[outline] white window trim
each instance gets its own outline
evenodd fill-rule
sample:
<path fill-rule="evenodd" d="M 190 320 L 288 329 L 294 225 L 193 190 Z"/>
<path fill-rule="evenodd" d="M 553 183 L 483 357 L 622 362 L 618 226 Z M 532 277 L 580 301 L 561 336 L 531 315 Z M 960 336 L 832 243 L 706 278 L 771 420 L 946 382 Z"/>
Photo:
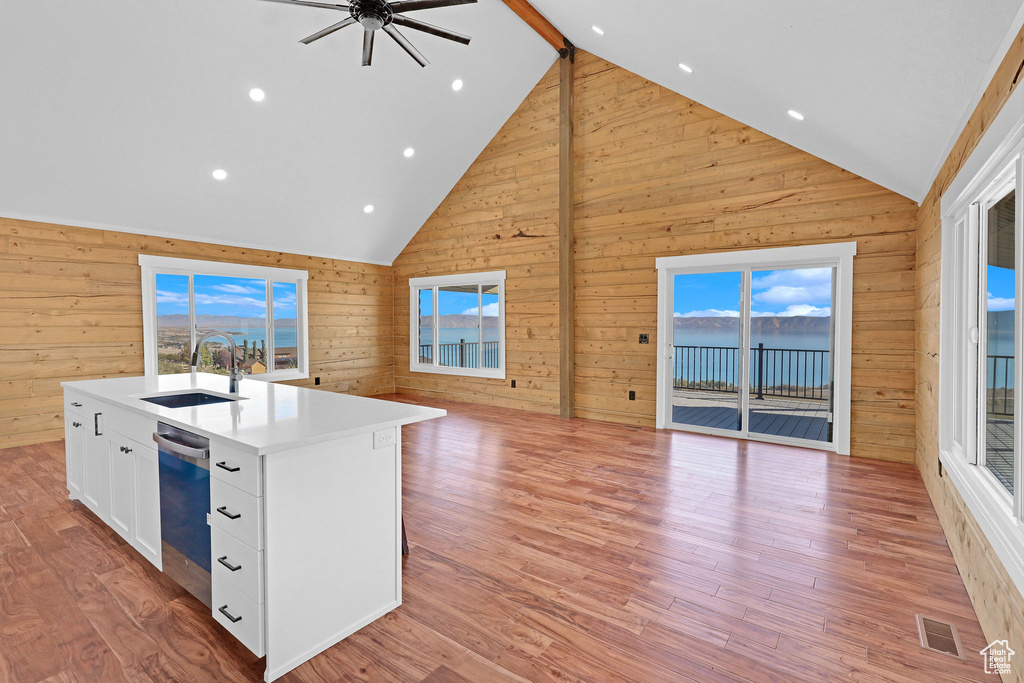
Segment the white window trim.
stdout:
<path fill-rule="evenodd" d="M 144 352 L 145 374 L 149 376 L 157 376 L 158 360 L 156 350 L 157 339 L 156 274 L 224 276 L 267 280 L 270 348 L 273 349 L 272 286 L 274 282 L 296 283 L 296 346 L 300 353 L 299 368 L 280 371 L 268 367 L 267 373 L 245 376 L 245 378 L 271 382 L 304 379 L 309 377 L 309 354 L 307 296 L 308 271 L 242 264 L 164 257 L 140 254 L 138 260 L 142 270 L 142 294 L 144 330 Z M 190 301 L 189 315 L 194 316 L 194 307 Z M 190 327 L 194 327 L 194 320 L 190 320 Z"/>
<path fill-rule="evenodd" d="M 960 402 L 951 389 L 954 375 L 961 370 L 962 358 L 956 358 L 951 351 L 955 333 L 954 307 L 956 299 L 954 292 L 955 256 L 949 252 L 955 247 L 955 224 L 978 199 L 999 182 L 999 178 L 1012 164 L 1016 165 L 1017 187 L 1017 215 L 1020 222 L 1024 203 L 1022 157 L 1024 150 L 1024 88 L 1017 87 L 941 199 L 940 212 L 942 219 L 940 298 L 939 460 L 942 467 L 960 494 L 1017 589 L 1024 594 L 1024 524 L 1020 502 L 1024 497 L 1021 468 L 1015 468 L 1017 499 L 1011 502 L 1006 491 L 985 468 L 968 461 L 971 455 L 953 446 L 953 422 L 961 409 Z M 1024 286 L 1021 270 L 1024 235 L 1017 233 L 1017 298 Z M 1021 404 L 1015 401 L 1015 443 L 1021 444 Z M 1024 386 L 1024 362 L 1015 362 L 1014 387 Z M 1018 310 L 1015 331 L 1015 342 L 1018 350 L 1022 348 L 1021 314 Z"/>
<path fill-rule="evenodd" d="M 454 375 L 472 377 L 502 379 L 506 379 L 506 329 L 505 290 L 506 270 L 415 278 L 409 278 L 410 298 L 410 336 L 409 351 L 410 371 L 422 373 Z M 498 368 L 462 368 L 437 365 L 438 355 L 436 349 L 439 343 L 436 331 L 437 305 L 437 287 L 468 285 L 497 285 L 499 289 L 499 339 Z M 418 290 L 434 288 L 434 308 L 435 328 L 433 360 L 435 364 L 428 365 L 419 362 L 419 309 Z"/>
<path fill-rule="evenodd" d="M 814 445 L 824 450 L 835 450 L 840 454 L 849 455 L 851 439 L 850 428 L 852 345 L 853 258 L 857 250 L 857 242 L 836 243 L 703 254 L 657 258 L 659 315 L 658 338 L 662 344 L 657 359 L 657 377 L 656 426 L 670 429 L 671 383 L 667 381 L 674 347 L 671 310 L 669 305 L 673 271 L 681 269 L 715 271 L 724 268 L 737 271 L 765 268 L 781 269 L 807 267 L 835 267 L 835 308 L 832 312 L 835 330 L 834 387 L 833 421 L 834 428 L 832 444 Z M 807 441 L 751 433 L 746 438 L 757 440 L 805 446 L 809 445 Z"/>

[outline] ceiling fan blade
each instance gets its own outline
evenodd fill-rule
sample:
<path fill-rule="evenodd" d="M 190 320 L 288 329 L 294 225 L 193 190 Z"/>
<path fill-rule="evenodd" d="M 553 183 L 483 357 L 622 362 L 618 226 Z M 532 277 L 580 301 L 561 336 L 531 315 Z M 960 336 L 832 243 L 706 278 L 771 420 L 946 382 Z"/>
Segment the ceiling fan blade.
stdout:
<path fill-rule="evenodd" d="M 307 45 L 348 26 L 355 24 L 356 20 L 351 17 L 349 17 L 341 21 L 311 35 L 299 41 Z"/>
<path fill-rule="evenodd" d="M 392 19 L 393 23 L 404 27 L 420 31 L 457 42 L 467 45 L 472 41 L 470 37 L 462 34 L 399 15 L 395 15 Z"/>
<path fill-rule="evenodd" d="M 395 2 L 391 2 L 390 5 L 392 12 L 397 13 L 451 6 L 467 4 L 474 4 L 478 0 L 402 0 Z"/>
<path fill-rule="evenodd" d="M 364 30 L 362 58 L 362 66 L 371 66 L 375 31 L 373 30 Z"/>
<path fill-rule="evenodd" d="M 349 6 L 345 4 L 331 4 L 327 3 L 313 2 L 306 0 L 262 0 L 266 2 L 273 2 L 290 5 L 294 5 L 337 10 L 349 12 Z"/>
<path fill-rule="evenodd" d="M 422 67 L 428 66 L 429 62 L 395 27 L 393 24 L 387 24 L 382 29 L 390 36 Z"/>

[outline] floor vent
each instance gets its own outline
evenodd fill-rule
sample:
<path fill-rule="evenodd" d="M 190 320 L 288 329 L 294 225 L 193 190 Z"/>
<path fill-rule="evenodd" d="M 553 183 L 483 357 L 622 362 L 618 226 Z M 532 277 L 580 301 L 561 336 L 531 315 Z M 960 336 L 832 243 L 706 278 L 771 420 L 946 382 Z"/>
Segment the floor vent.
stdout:
<path fill-rule="evenodd" d="M 962 643 L 957 629 L 955 625 L 926 617 L 919 614 L 916 617 L 921 645 L 925 649 L 955 657 L 959 659 L 964 659 Z"/>

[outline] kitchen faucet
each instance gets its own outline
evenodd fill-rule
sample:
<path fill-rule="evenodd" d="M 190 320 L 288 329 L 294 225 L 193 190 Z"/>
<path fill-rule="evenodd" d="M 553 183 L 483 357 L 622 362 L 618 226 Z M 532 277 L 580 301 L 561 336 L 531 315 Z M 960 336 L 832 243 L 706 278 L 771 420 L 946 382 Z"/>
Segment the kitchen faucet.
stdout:
<path fill-rule="evenodd" d="M 197 341 L 191 360 L 191 368 L 194 373 L 197 368 L 200 349 L 201 345 L 207 340 L 212 337 L 222 337 L 228 341 L 230 356 L 229 385 L 229 393 L 238 393 L 238 385 L 241 379 L 241 375 L 238 369 L 236 354 L 237 348 L 232 336 L 227 332 L 216 330 L 212 330 L 203 334 Z"/>

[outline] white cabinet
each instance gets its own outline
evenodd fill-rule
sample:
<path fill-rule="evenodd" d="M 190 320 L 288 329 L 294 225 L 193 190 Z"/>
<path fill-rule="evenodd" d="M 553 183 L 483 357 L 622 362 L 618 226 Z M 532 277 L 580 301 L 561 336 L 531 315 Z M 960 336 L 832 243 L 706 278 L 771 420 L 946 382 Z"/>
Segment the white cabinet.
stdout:
<path fill-rule="evenodd" d="M 109 510 L 110 464 L 107 438 L 103 432 L 103 410 L 96 410 L 99 404 L 91 406 L 86 404 L 89 409 L 85 414 L 84 461 L 84 471 L 82 493 L 82 500 L 86 506 L 105 522 L 109 523 Z"/>
<path fill-rule="evenodd" d="M 117 435 L 111 435 L 108 441 L 108 447 L 110 471 L 110 493 L 109 500 L 110 512 L 109 525 L 131 544 L 134 536 L 135 483 L 135 456 L 133 447 L 124 444 L 126 440 L 117 438 Z"/>
<path fill-rule="evenodd" d="M 158 453 L 154 448 L 140 444 L 115 432 L 110 432 L 108 440 L 110 471 L 110 512 L 109 525 L 114 529 L 140 553 L 158 568 L 162 568 L 161 555 L 161 543 Z"/>
<path fill-rule="evenodd" d="M 70 499 L 79 500 L 82 496 L 82 489 L 85 443 L 85 425 L 83 416 L 76 412 L 65 412 L 66 469 L 67 475 L 67 486 Z"/>
<path fill-rule="evenodd" d="M 161 546 L 161 528 L 159 484 L 159 461 L 156 449 L 149 447 L 138 447 L 135 451 L 134 475 L 135 511 L 135 527 L 132 544 L 136 549 L 159 569 L 162 569 Z"/>

